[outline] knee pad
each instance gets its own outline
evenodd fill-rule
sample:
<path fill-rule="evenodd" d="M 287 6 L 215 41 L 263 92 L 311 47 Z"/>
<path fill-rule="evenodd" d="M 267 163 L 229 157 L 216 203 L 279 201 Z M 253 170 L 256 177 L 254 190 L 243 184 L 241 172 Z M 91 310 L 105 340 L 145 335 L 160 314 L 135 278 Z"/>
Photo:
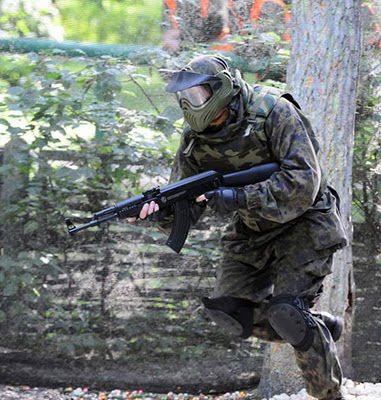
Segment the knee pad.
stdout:
<path fill-rule="evenodd" d="M 239 298 L 228 296 L 222 296 L 224 297 L 210 298 L 203 298 L 202 301 L 205 307 L 205 310 L 208 315 L 215 323 L 235 336 L 240 336 L 243 338 L 247 338 L 251 335 L 253 328 L 253 317 L 254 303 L 246 299 Z"/>
<path fill-rule="evenodd" d="M 269 322 L 272 327 L 281 338 L 293 346 L 297 351 L 307 351 L 312 345 L 317 324 L 309 310 L 307 303 L 301 299 L 291 295 L 280 295 L 272 298 L 269 303 L 267 310 L 267 317 Z"/>

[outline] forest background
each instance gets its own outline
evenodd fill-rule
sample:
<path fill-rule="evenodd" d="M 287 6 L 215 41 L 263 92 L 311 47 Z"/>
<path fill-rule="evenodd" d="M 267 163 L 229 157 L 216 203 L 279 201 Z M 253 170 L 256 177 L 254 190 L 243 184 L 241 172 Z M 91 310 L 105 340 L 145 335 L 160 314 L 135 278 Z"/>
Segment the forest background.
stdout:
<path fill-rule="evenodd" d="M 157 390 L 181 385 L 189 390 L 227 390 L 236 385 L 255 385 L 259 380 L 263 343 L 255 339 L 244 341 L 235 340 L 213 328 L 199 307 L 199 298 L 208 293 L 213 284 L 215 265 L 220 255 L 216 246 L 220 230 L 209 230 L 210 225 L 224 226 L 213 214 L 196 226 L 180 259 L 163 246 L 166 237 L 148 223 L 138 225 L 112 224 L 82 235 L 74 241 L 65 233 L 64 217 L 74 215 L 79 223 L 93 212 L 152 186 L 166 182 L 180 136 L 182 121 L 175 101 L 164 93 L 165 75 L 159 70 L 176 68 L 196 54 L 212 50 L 222 42 L 187 40 L 172 55 L 162 50 L 164 33 L 170 29 L 170 15 L 161 0 L 124 1 L 120 0 L 11 1 L 1 0 L 0 5 L 0 38 L 45 38 L 110 44 L 141 45 L 151 52 L 148 60 L 138 56 L 123 59 L 106 56 L 91 58 L 79 50 L 75 57 L 69 57 L 61 50 L 12 54 L 4 51 L 0 56 L 0 141 L 1 257 L 0 262 L 1 344 L 8 357 L 3 357 L 2 374 L 16 380 L 49 379 L 56 384 L 61 381 L 114 386 L 122 382 Z M 360 87 L 358 92 L 352 187 L 353 194 L 354 252 L 357 309 L 362 311 L 354 323 L 353 377 L 379 382 L 378 370 L 380 337 L 374 328 L 380 308 L 377 288 L 380 281 L 380 83 L 380 3 L 362 2 L 363 40 Z M 236 54 L 249 60 L 243 75 L 247 81 L 284 87 L 290 45 L 284 16 L 291 6 L 286 2 L 283 7 L 268 1 L 255 24 L 245 25 L 245 34 L 232 34 L 225 38 Z M 63 359 L 59 374 L 47 374 L 46 367 Z M 27 367 L 15 374 L 11 366 L 17 358 Z M 27 374 L 30 363 L 41 370 L 34 378 Z M 135 366 L 127 373 L 120 373 L 120 365 Z M 74 363 L 70 371 L 63 366 L 68 360 Z"/>

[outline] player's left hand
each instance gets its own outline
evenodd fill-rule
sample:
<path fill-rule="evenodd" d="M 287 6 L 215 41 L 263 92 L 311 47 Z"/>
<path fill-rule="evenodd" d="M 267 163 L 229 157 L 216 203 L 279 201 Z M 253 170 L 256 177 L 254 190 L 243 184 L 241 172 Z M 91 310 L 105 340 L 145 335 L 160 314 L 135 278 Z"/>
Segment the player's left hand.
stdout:
<path fill-rule="evenodd" d="M 224 187 L 219 188 L 208 192 L 203 195 L 199 196 L 196 200 L 197 202 L 206 201 L 208 205 L 212 208 L 218 213 L 222 215 L 226 214 L 232 211 L 235 211 L 241 208 L 246 208 L 246 199 L 244 191 L 242 188 Z"/>

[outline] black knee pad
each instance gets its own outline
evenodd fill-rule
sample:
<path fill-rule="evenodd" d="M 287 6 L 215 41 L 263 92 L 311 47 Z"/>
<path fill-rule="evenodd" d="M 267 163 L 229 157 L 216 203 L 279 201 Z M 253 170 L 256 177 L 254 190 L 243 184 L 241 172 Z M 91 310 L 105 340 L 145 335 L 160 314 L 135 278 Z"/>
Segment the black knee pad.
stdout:
<path fill-rule="evenodd" d="M 272 298 L 269 303 L 267 310 L 267 317 L 270 324 L 279 336 L 294 347 L 297 351 L 307 351 L 312 345 L 317 325 L 309 310 L 307 303 L 301 299 L 291 295 L 280 295 Z"/>
<path fill-rule="evenodd" d="M 222 296 L 224 297 L 212 298 L 203 298 L 202 301 L 205 307 L 205 310 L 209 317 L 218 325 L 232 334 L 243 338 L 247 338 L 251 335 L 253 328 L 253 315 L 254 303 L 246 299 L 239 298 L 228 296 Z"/>

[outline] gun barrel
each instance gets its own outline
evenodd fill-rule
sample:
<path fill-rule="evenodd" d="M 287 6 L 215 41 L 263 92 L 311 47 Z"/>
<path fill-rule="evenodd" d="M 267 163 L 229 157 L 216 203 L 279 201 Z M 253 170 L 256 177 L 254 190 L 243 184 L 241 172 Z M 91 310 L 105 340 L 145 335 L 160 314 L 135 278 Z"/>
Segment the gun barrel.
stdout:
<path fill-rule="evenodd" d="M 275 172 L 280 170 L 278 163 L 274 162 L 265 164 L 258 165 L 246 170 L 230 173 L 223 176 L 223 184 L 226 186 L 231 186 L 235 187 L 240 186 L 244 186 L 250 184 L 254 184 L 263 181 L 267 179 Z"/>
<path fill-rule="evenodd" d="M 114 212 L 115 213 L 110 213 L 104 216 L 99 218 L 95 218 L 88 222 L 77 227 L 72 223 L 70 219 L 65 219 L 65 222 L 67 226 L 68 232 L 71 236 L 78 232 L 91 227 L 96 226 L 108 220 L 119 217 L 118 216 L 118 214 Z"/>
<path fill-rule="evenodd" d="M 98 218 L 112 213 L 115 213 L 115 206 L 112 206 L 105 209 L 99 211 L 95 213 L 94 214 L 94 218 Z"/>
<path fill-rule="evenodd" d="M 74 235 L 76 233 L 80 231 L 99 224 L 97 220 L 93 220 L 88 223 L 81 225 L 77 227 L 74 225 L 73 224 L 70 228 L 68 225 L 68 232 L 70 235 Z"/>

